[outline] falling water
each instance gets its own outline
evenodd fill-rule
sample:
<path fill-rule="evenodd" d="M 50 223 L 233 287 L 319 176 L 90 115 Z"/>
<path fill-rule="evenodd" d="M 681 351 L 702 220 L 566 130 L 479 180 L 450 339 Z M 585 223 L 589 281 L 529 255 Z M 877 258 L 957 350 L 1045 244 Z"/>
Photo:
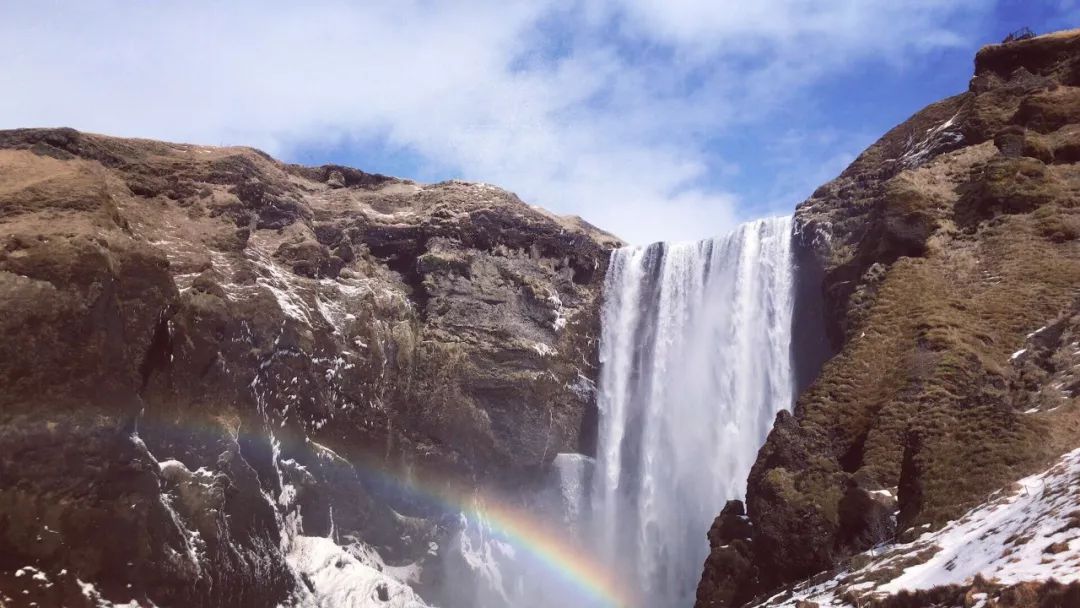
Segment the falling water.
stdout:
<path fill-rule="evenodd" d="M 697 582 L 708 550 L 706 533 L 727 499 L 741 498 L 750 468 L 778 410 L 790 407 L 795 389 L 792 359 L 794 276 L 791 248 L 792 221 L 789 217 L 748 222 L 728 236 L 692 243 L 658 243 L 644 247 L 626 247 L 613 252 L 606 278 L 602 316 L 601 367 L 598 400 L 600 419 L 596 460 L 577 455 L 558 455 L 548 488 L 536 498 L 535 512 L 590 552 L 590 559 L 610 570 L 635 607 L 685 608 L 693 605 Z M 475 585 L 460 585 L 470 594 L 449 604 L 474 608 L 552 608 L 570 605 L 592 608 L 612 606 L 609 601 L 584 599 L 570 586 L 494 537 L 482 519 L 465 524 L 449 569 L 452 580 L 476 580 Z"/>
<path fill-rule="evenodd" d="M 791 217 L 749 222 L 727 236 L 694 243 L 660 243 L 614 251 L 605 283 L 599 404 L 600 422 L 596 471 L 592 483 L 590 530 L 597 548 L 649 606 L 691 606 L 707 547 L 705 533 L 726 500 L 743 496 L 746 476 L 778 410 L 789 407 L 793 398 L 791 335 L 794 290 L 791 256 Z"/>

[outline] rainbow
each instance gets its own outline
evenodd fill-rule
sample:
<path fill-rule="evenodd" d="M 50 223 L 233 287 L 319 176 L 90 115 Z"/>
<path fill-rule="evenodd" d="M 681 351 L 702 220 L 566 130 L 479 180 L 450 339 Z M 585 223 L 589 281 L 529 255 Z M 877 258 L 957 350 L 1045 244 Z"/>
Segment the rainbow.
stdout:
<path fill-rule="evenodd" d="M 347 466 L 366 479 L 365 486 L 372 482 L 389 487 L 429 506 L 449 512 L 464 514 L 467 518 L 485 522 L 495 537 L 530 556 L 588 600 L 586 605 L 607 608 L 635 608 L 636 603 L 628 593 L 632 587 L 621 583 L 610 569 L 595 559 L 579 544 L 571 541 L 559 530 L 545 523 L 523 508 L 515 507 L 491 495 L 485 495 L 473 489 L 455 490 L 443 480 L 432 480 L 428 484 L 412 475 L 394 475 L 384 467 L 362 462 L 351 462 L 327 447 L 306 438 L 307 443 L 322 460 L 331 466 Z M 169 427 L 197 433 L 220 433 L 222 428 L 208 428 L 212 425 L 185 423 L 164 426 L 160 420 L 154 427 Z"/>
<path fill-rule="evenodd" d="M 381 482 L 391 484 L 398 489 L 439 506 L 485 522 L 499 539 L 529 554 L 562 580 L 572 585 L 599 606 L 614 608 L 634 608 L 635 602 L 623 590 L 626 586 L 620 585 L 613 572 L 592 558 L 584 548 L 570 541 L 562 534 L 523 509 L 514 507 L 490 496 L 485 496 L 475 491 L 461 492 L 433 488 L 415 479 L 404 479 L 392 476 L 385 470 L 353 465 L 359 470 L 378 477 Z"/>
<path fill-rule="evenodd" d="M 628 597 L 624 596 L 614 576 L 602 565 L 593 560 L 579 547 L 560 538 L 560 536 L 525 513 L 497 503 L 488 502 L 472 512 L 479 517 L 483 517 L 502 538 L 516 547 L 522 548 L 541 561 L 545 566 L 565 580 L 606 606 L 628 608 L 632 605 Z"/>

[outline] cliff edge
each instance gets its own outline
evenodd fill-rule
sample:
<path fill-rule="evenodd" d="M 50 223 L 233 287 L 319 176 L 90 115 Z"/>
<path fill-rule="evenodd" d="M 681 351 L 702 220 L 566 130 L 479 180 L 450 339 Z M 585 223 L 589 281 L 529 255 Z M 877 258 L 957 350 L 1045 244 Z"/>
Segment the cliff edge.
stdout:
<path fill-rule="evenodd" d="M 864 551 L 913 537 L 919 531 L 941 527 L 1011 482 L 1042 469 L 1080 443 L 1080 298 L 1080 39 L 1077 29 L 981 49 L 968 91 L 926 107 L 865 150 L 838 178 L 822 186 L 796 210 L 796 238 L 805 272 L 820 276 L 828 337 L 836 354 L 799 398 L 792 413 L 781 413 L 749 476 L 746 503 L 730 503 L 708 534 L 712 548 L 698 591 L 698 607 L 739 606 L 813 576 L 844 569 Z"/>
<path fill-rule="evenodd" d="M 436 497 L 443 488 L 508 487 L 537 478 L 558 452 L 586 450 L 595 416 L 594 378 L 600 290 L 613 238 L 579 220 L 546 213 L 493 186 L 453 181 L 427 186 L 339 166 L 307 167 L 283 164 L 253 149 L 201 147 L 52 130 L 0 131 L 0 441 L 0 596 L 7 605 L 96 605 L 97 600 L 165 605 L 275 605 L 314 593 L 317 574 L 297 569 L 312 554 L 377 575 L 384 566 L 423 566 L 454 527 L 438 508 L 407 491 L 415 486 Z M 381 598 L 412 597 L 408 588 L 381 578 L 374 592 Z M 415 568 L 418 587 L 437 584 L 438 568 Z"/>

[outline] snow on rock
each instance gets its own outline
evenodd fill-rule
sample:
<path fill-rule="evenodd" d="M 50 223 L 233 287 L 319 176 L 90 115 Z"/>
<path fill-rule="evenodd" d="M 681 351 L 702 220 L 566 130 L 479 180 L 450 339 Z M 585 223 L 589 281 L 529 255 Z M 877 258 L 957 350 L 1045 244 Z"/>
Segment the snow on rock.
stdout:
<path fill-rule="evenodd" d="M 565 386 L 581 399 L 592 399 L 596 393 L 597 389 L 595 382 L 594 382 L 579 371 L 575 380 L 572 384 L 568 384 Z"/>
<path fill-rule="evenodd" d="M 84 582 L 81 580 L 75 579 L 84 597 L 90 604 L 96 608 L 154 608 L 157 606 L 151 602 L 134 600 L 118 603 L 110 601 L 104 598 L 93 584 Z"/>
<path fill-rule="evenodd" d="M 868 491 L 873 496 L 879 497 L 887 500 L 896 498 L 896 487 L 889 489 L 883 489 Z"/>
<path fill-rule="evenodd" d="M 178 460 L 172 459 L 158 461 L 159 470 L 163 473 L 177 472 L 186 475 L 190 474 L 190 472 L 184 464 Z"/>
<path fill-rule="evenodd" d="M 906 151 L 898 160 L 905 168 L 918 167 L 934 157 L 939 151 L 957 147 L 963 140 L 963 135 L 956 121 L 956 114 L 945 122 L 927 130 L 922 138 L 916 142 L 914 136 L 909 139 Z"/>
<path fill-rule="evenodd" d="M 310 308 L 300 294 L 299 284 L 291 274 L 278 267 L 269 253 L 257 247 L 251 247 L 244 252 L 256 269 L 261 271 L 256 283 L 269 291 L 274 297 L 283 313 L 304 325 L 311 326 Z"/>
<path fill-rule="evenodd" d="M 318 537 L 296 536 L 291 539 L 291 548 L 286 557 L 289 564 L 300 574 L 310 587 L 302 585 L 295 606 L 306 608 L 430 608 L 408 586 L 381 572 L 373 565 L 364 563 L 328 538 Z"/>
<path fill-rule="evenodd" d="M 929 532 L 912 542 L 887 546 L 863 555 L 872 561 L 854 571 L 846 570 L 823 582 L 812 581 L 794 589 L 794 594 L 774 596 L 763 603 L 768 606 L 794 606 L 797 601 L 814 601 L 823 606 L 849 606 L 841 597 L 851 593 L 863 598 L 889 596 L 904 590 L 924 590 L 940 586 L 970 584 L 977 574 L 991 582 L 1003 585 L 1054 579 L 1063 584 L 1080 581 L 1080 448 L 1067 454 L 1048 471 L 1025 478 L 936 532 Z"/>
<path fill-rule="evenodd" d="M 547 299 L 549 303 L 553 305 L 555 317 L 552 323 L 553 329 L 558 332 L 565 328 L 567 322 L 562 301 L 557 292 L 551 291 Z"/>
<path fill-rule="evenodd" d="M 558 354 L 557 350 L 549 345 L 535 341 L 532 346 L 533 350 L 542 358 L 554 356 Z"/>

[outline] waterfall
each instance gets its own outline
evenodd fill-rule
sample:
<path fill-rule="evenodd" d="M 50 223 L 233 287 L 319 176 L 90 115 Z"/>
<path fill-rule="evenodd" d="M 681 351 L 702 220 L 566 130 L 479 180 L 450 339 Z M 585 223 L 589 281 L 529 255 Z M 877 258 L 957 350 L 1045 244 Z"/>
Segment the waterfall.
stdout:
<path fill-rule="evenodd" d="M 605 284 L 599 396 L 600 421 L 595 474 L 592 478 L 590 532 L 601 558 L 619 572 L 627 585 L 635 585 L 643 606 L 691 606 L 707 549 L 706 531 L 726 500 L 743 497 L 746 476 L 778 410 L 789 407 L 793 398 L 791 335 L 794 290 L 791 254 L 791 217 L 748 222 L 728 236 L 692 243 L 658 243 L 644 247 L 626 247 L 613 252 Z"/>
<path fill-rule="evenodd" d="M 483 516 L 465 521 L 445 568 L 453 587 L 448 604 L 460 608 L 552 608 L 569 605 L 592 608 L 615 606 L 682 608 L 691 607 L 708 548 L 706 534 L 726 500 L 743 497 L 746 477 L 778 411 L 790 407 L 795 392 L 792 353 L 793 306 L 795 291 L 791 243 L 792 221 L 789 217 L 747 222 L 730 235 L 694 243 L 658 243 L 644 247 L 624 247 L 613 252 L 605 280 L 598 394 L 599 420 L 596 458 L 560 453 L 553 463 L 552 477 L 532 501 L 531 515 L 588 553 L 587 559 L 607 571 L 622 599 L 581 597 L 577 580 L 592 573 L 565 570 L 557 577 L 549 566 L 562 558 L 545 554 L 546 566 L 508 543 Z"/>

